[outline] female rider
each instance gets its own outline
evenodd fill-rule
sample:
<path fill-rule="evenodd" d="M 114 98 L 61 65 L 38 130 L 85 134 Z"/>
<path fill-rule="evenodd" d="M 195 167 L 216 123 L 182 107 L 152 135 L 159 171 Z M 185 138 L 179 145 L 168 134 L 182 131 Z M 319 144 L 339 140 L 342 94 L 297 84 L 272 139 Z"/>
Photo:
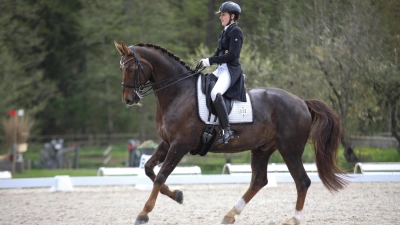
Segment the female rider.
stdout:
<path fill-rule="evenodd" d="M 240 6 L 233 2 L 229 1 L 223 3 L 216 14 L 219 14 L 221 22 L 224 27 L 219 36 L 217 50 L 213 56 L 200 60 L 203 66 L 207 67 L 213 64 L 218 64 L 217 69 L 212 73 L 219 78 L 211 92 L 211 97 L 219 119 L 222 128 L 220 133 L 221 137 L 217 143 L 222 144 L 227 144 L 229 140 L 234 137 L 234 133 L 230 128 L 228 117 L 228 112 L 223 98 L 225 97 L 241 101 L 246 103 L 246 93 L 243 73 L 239 62 L 240 54 L 243 42 L 243 34 L 236 22 L 239 18 L 241 11 Z"/>

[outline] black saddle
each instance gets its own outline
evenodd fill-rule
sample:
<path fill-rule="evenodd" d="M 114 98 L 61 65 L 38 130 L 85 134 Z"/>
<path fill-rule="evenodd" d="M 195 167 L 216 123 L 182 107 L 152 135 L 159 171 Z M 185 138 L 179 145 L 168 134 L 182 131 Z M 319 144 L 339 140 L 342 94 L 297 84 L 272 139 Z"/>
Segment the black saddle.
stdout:
<path fill-rule="evenodd" d="M 216 83 L 218 79 L 214 74 L 210 73 L 208 74 L 201 74 L 201 79 L 202 91 L 206 96 L 206 104 L 208 109 L 212 114 L 217 115 L 216 111 L 211 98 L 211 92 Z M 225 96 L 223 95 L 226 107 L 228 111 L 228 114 L 230 114 L 233 105 L 231 99 L 229 99 Z"/>

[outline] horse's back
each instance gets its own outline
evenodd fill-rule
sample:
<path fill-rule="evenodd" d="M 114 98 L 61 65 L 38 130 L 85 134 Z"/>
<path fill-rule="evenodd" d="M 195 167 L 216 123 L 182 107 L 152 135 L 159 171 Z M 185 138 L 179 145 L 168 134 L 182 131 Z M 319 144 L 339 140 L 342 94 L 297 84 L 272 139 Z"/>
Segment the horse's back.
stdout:
<path fill-rule="evenodd" d="M 305 111 L 309 114 L 308 108 L 304 101 L 304 100 L 293 94 L 282 89 L 276 88 L 258 88 L 254 89 L 248 89 L 247 91 L 253 104 L 256 109 L 258 104 L 264 104 L 268 106 L 268 110 L 274 110 L 278 112 L 283 111 L 297 113 L 300 111 L 304 112 Z"/>
<path fill-rule="evenodd" d="M 247 89 L 252 102 L 255 121 L 267 123 L 276 128 L 277 132 L 283 132 L 287 133 L 287 130 L 296 130 L 299 132 L 309 132 L 312 121 L 311 115 L 307 106 L 304 100 L 293 94 L 282 89 L 276 88 L 259 88 L 255 89 Z"/>

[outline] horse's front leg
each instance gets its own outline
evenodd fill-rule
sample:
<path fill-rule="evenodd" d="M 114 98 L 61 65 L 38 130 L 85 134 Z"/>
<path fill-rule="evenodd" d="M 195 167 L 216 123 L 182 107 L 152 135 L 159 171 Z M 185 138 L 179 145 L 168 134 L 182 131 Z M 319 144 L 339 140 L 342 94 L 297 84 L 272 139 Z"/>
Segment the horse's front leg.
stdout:
<path fill-rule="evenodd" d="M 144 208 L 142 210 L 138 215 L 135 222 L 135 225 L 147 223 L 149 219 L 148 214 L 150 212 L 153 210 L 159 192 L 163 189 L 163 191 L 169 190 L 167 186 L 164 183 L 168 177 L 172 172 L 183 157 L 184 155 L 188 153 L 190 145 L 185 145 L 180 143 L 178 144 L 171 144 L 169 149 L 165 160 L 160 170 L 154 180 L 153 187 L 150 196 L 145 204 Z M 174 200 L 179 201 L 175 199 L 179 194 L 180 191 L 174 191 L 175 194 Z M 180 202 L 184 201 L 183 200 L 183 196 L 182 194 Z"/>
<path fill-rule="evenodd" d="M 168 144 L 163 141 L 159 145 L 157 149 L 146 163 L 144 167 L 145 170 L 145 174 L 154 182 L 156 176 L 154 172 L 154 167 L 164 162 L 165 159 L 168 152 L 169 146 Z M 177 190 L 171 191 L 167 185 L 163 184 L 160 190 L 161 193 L 169 197 L 177 202 L 181 204 L 183 203 L 183 194 L 181 191 Z"/>

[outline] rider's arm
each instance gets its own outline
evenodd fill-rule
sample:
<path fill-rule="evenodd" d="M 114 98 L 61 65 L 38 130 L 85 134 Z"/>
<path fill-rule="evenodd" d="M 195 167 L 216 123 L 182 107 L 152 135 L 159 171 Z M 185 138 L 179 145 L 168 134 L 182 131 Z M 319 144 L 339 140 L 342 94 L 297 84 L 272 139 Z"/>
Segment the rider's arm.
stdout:
<path fill-rule="evenodd" d="M 243 36 L 242 32 L 240 28 L 236 28 L 238 29 L 233 29 L 229 34 L 228 39 L 229 37 L 229 48 L 227 53 L 223 55 L 219 56 L 218 57 L 218 53 L 211 57 L 209 59 L 210 64 L 220 64 L 229 62 L 234 60 L 239 57 L 243 42 Z"/>

